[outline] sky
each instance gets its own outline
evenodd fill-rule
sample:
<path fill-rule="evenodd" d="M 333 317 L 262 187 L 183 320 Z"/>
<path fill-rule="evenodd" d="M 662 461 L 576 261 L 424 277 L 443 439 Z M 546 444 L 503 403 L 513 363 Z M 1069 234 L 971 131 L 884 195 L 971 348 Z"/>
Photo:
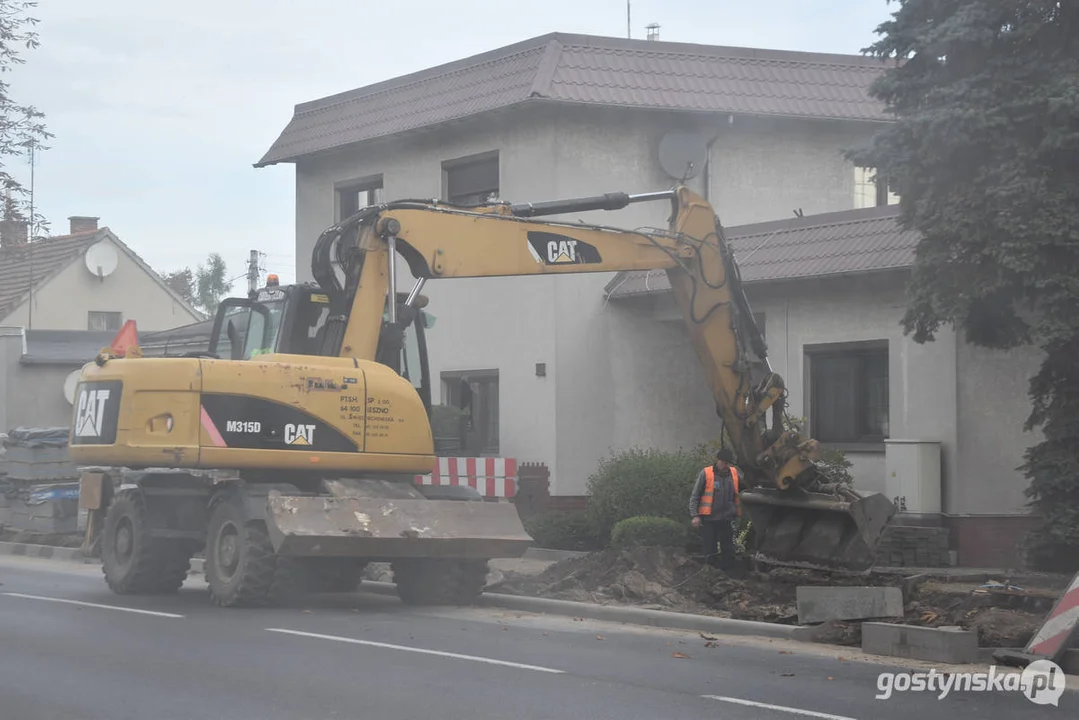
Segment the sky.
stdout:
<path fill-rule="evenodd" d="M 96 216 L 160 273 L 199 265 L 212 252 L 221 252 L 232 278 L 244 275 L 250 249 L 264 253 L 263 268 L 287 283 L 295 278 L 294 169 L 290 164 L 253 168 L 287 123 L 296 104 L 399 76 L 554 31 L 626 37 L 626 0 L 481 0 L 388 2 L 369 0 L 189 0 L 181 4 L 136 0 L 43 0 L 30 14 L 39 19 L 40 48 L 21 52 L 25 62 L 8 74 L 13 102 L 37 106 L 54 137 L 35 165 L 35 201 L 56 235 L 67 231 L 69 215 Z M 765 3 L 712 0 L 630 0 L 632 37 L 644 38 L 646 24 L 658 22 L 661 41 L 857 54 L 876 40 L 875 29 L 898 8 L 886 0 L 771 0 Z M 28 184 L 29 161 L 8 157 L 8 171 Z M 242 292 L 247 284 L 238 278 L 232 292 Z"/>

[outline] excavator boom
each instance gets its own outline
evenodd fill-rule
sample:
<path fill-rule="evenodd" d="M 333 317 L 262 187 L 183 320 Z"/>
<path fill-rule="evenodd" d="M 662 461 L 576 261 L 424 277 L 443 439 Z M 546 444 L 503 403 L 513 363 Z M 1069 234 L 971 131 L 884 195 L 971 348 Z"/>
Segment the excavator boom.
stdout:
<path fill-rule="evenodd" d="M 329 338 L 324 353 L 374 358 L 386 337 L 381 317 L 362 309 L 381 306 L 382 298 L 396 296 L 396 257 L 402 257 L 419 283 L 410 296 L 410 300 L 426 280 L 648 270 L 665 270 L 724 427 L 748 480 L 742 503 L 752 518 L 758 558 L 775 563 L 857 572 L 871 568 L 878 539 L 896 510 L 884 496 L 833 483 L 819 470 L 820 444 L 784 426 L 786 389 L 782 378 L 770 368 L 765 341 L 753 319 L 734 257 L 712 205 L 683 186 L 669 191 L 632 195 L 617 193 L 573 200 L 460 208 L 431 201 L 400 201 L 366 209 L 323 234 L 316 248 L 312 272 L 347 318 Z M 617 210 L 633 202 L 668 201 L 671 208 L 668 228 L 632 231 L 608 226 L 532 219 L 539 216 L 598 210 Z M 334 245 L 353 287 L 340 286 L 326 263 Z M 389 327 L 395 322 L 391 305 Z"/>

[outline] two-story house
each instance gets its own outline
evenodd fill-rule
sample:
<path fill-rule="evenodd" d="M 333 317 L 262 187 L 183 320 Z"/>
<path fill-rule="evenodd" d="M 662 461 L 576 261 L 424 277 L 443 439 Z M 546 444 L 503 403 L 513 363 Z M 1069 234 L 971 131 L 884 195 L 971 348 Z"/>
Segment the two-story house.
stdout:
<path fill-rule="evenodd" d="M 69 378 L 111 341 L 127 320 L 134 320 L 140 332 L 166 329 L 202 319 L 202 314 L 171 289 L 160 276 L 108 227 L 99 227 L 97 217 L 72 216 L 68 234 L 28 242 L 27 223 L 8 220 L 0 223 L 0 428 L 6 430 L 15 426 L 66 425 L 71 413 Z"/>
<path fill-rule="evenodd" d="M 866 90 L 884 68 L 879 61 L 858 56 L 722 47 L 554 33 L 301 105 L 257 166 L 295 164 L 298 278 L 310 280 L 307 260 L 321 231 L 340 218 L 384 198 L 425 197 L 467 203 L 493 197 L 513 202 L 546 200 L 614 191 L 647 192 L 683 182 L 713 203 L 734 245 L 754 311 L 765 332 L 774 368 L 787 380 L 791 414 L 808 418 L 808 433 L 848 453 L 858 486 L 890 493 L 917 522 L 948 524 L 964 563 L 1006 562 L 1031 520 L 1025 513 L 1022 477 L 1015 469 L 1031 439 L 1020 428 L 1027 411 L 1026 379 L 1038 362 L 1033 353 L 997 354 L 971 347 L 946 329 L 934 343 L 919 346 L 901 332 L 905 282 L 917 238 L 896 226 L 896 198 L 874 183 L 873 172 L 848 163 L 842 151 L 868 141 L 888 118 Z M 554 494 L 580 497 L 589 475 L 609 452 L 634 445 L 673 448 L 715 438 L 721 424 L 662 274 L 634 273 L 435 281 L 424 288 L 439 322 L 429 338 L 436 401 L 456 403 L 461 386 L 470 388 L 478 436 L 473 451 L 547 462 Z M 628 228 L 665 227 L 668 205 L 659 203 L 569 216 Z"/>

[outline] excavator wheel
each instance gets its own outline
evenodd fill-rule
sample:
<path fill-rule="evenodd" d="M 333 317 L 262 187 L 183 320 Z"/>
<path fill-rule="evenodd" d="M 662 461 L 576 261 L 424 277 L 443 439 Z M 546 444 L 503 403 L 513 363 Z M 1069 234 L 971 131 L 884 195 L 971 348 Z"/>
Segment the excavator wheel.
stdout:
<path fill-rule="evenodd" d="M 410 558 L 392 562 L 393 577 L 398 597 L 405 603 L 411 605 L 469 605 L 481 594 L 485 586 L 489 569 L 487 560 L 466 560 L 431 558 Z"/>
<path fill-rule="evenodd" d="M 302 568 L 297 559 L 280 557 L 275 554 L 264 521 L 247 520 L 238 496 L 222 495 L 212 503 L 208 527 L 204 571 L 212 602 L 221 607 L 258 607 L 284 603 L 298 594 L 301 583 Z"/>
<path fill-rule="evenodd" d="M 145 501 L 140 489 L 124 489 L 115 496 L 108 510 L 101 539 L 102 569 L 107 584 L 113 592 L 123 595 L 159 594 L 177 592 L 188 575 L 192 550 L 186 542 L 151 537 L 148 532 Z"/>

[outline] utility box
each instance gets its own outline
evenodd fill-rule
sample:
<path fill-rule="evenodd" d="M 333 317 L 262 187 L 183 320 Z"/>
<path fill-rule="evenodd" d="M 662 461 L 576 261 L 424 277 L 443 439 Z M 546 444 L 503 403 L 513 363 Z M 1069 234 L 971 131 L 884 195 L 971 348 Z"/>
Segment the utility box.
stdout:
<path fill-rule="evenodd" d="M 941 443 L 937 441 L 890 439 L 885 441 L 886 449 L 885 460 L 886 480 L 885 489 L 887 495 L 895 505 L 898 513 L 910 515 L 939 515 L 942 511 L 942 480 Z"/>

